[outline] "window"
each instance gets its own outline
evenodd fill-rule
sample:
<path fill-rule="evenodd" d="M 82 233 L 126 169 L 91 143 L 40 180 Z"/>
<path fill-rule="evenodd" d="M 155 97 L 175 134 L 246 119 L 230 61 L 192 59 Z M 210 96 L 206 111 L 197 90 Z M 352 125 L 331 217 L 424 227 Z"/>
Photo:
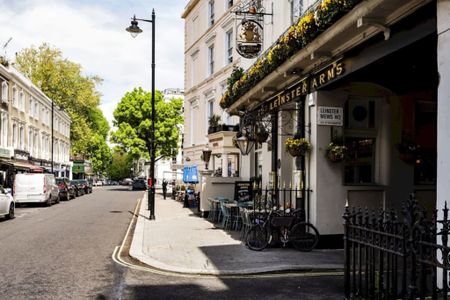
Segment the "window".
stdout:
<path fill-rule="evenodd" d="M 369 137 L 346 137 L 344 143 L 348 150 L 348 158 L 345 162 L 344 167 L 344 184 L 371 184 L 375 183 L 374 175 L 375 163 L 376 139 Z"/>
<path fill-rule="evenodd" d="M 209 26 L 215 25 L 214 24 L 214 1 L 212 0 L 208 2 L 208 16 Z"/>
<path fill-rule="evenodd" d="M 33 149 L 34 149 L 33 144 L 33 133 L 32 129 L 29 129 L 29 133 L 28 138 L 29 136 L 28 145 L 29 150 L 28 148 L 28 150 L 31 156 L 34 156 Z"/>
<path fill-rule="evenodd" d="M 226 43 L 225 47 L 226 51 L 226 64 L 234 62 L 233 61 L 233 31 L 232 29 L 227 32 L 226 33 L 226 38 L 225 43 Z"/>
<path fill-rule="evenodd" d="M 19 129 L 19 149 L 24 150 L 25 140 L 24 142 L 25 138 L 25 134 L 24 127 L 22 124 Z"/>
<path fill-rule="evenodd" d="M 207 109 L 207 113 L 208 121 L 213 115 L 214 110 L 213 109 L 214 105 L 214 101 L 212 100 L 210 100 L 206 103 L 208 104 Z"/>
<path fill-rule="evenodd" d="M 18 104 L 18 108 L 23 111 L 24 111 L 24 95 L 23 91 L 20 91 L 19 94 Z"/>
<path fill-rule="evenodd" d="M 210 45 L 212 46 L 208 47 L 208 76 L 209 76 L 213 75 L 214 71 L 214 45 Z"/>
<path fill-rule="evenodd" d="M 226 0 L 227 8 L 228 9 L 232 7 L 233 5 L 233 0 Z"/>
<path fill-rule="evenodd" d="M 1 117 L 1 138 L 0 142 L 3 147 L 7 147 L 8 127 L 8 116 L 6 112 L 2 112 Z"/>
<path fill-rule="evenodd" d="M 34 115 L 35 119 L 39 119 L 39 103 L 36 101 L 35 100 L 34 107 Z"/>
<path fill-rule="evenodd" d="M 17 109 L 18 105 L 18 92 L 16 87 L 13 87 L 13 107 L 16 107 Z"/>
<path fill-rule="evenodd" d="M 29 116 L 31 116 L 29 117 L 34 116 L 34 106 L 33 102 L 34 102 L 33 98 L 30 97 L 29 104 Z"/>
<path fill-rule="evenodd" d="M 33 140 L 34 150 L 34 154 L 37 158 L 39 156 L 38 151 L 39 150 L 38 143 L 38 134 L 36 131 L 34 134 Z"/>
<path fill-rule="evenodd" d="M 12 146 L 15 148 L 17 148 L 18 140 L 17 135 L 18 133 L 17 124 L 13 123 L 12 130 Z"/>
<path fill-rule="evenodd" d="M 291 23 L 295 23 L 303 13 L 304 11 L 304 5 L 303 0 L 291 0 Z"/>
<path fill-rule="evenodd" d="M 1 101 L 6 102 L 8 101 L 8 83 L 5 81 L 3 81 L 1 87 Z"/>

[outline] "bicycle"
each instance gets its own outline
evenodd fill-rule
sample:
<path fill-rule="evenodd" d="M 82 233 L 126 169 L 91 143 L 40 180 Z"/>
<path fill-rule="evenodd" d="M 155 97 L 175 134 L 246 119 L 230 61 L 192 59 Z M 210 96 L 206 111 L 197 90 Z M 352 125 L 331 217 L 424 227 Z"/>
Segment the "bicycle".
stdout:
<path fill-rule="evenodd" d="M 294 210 L 293 212 L 287 211 L 282 215 L 273 209 L 269 213 L 266 218 L 255 218 L 255 223 L 248 232 L 246 238 L 246 244 L 249 249 L 256 251 L 260 251 L 266 248 L 272 241 L 275 232 L 278 230 L 279 234 L 279 239 L 283 245 L 284 248 L 288 242 L 291 242 L 296 249 L 304 252 L 308 252 L 315 248 L 319 239 L 319 231 L 310 223 L 305 221 L 304 212 L 300 209 Z"/>

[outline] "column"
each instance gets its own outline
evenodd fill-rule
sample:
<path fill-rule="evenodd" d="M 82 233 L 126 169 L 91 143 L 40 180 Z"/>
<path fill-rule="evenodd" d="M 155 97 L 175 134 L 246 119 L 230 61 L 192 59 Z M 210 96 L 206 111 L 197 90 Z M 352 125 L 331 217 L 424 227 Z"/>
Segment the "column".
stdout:
<path fill-rule="evenodd" d="M 226 152 L 222 153 L 222 177 L 228 177 L 228 153 L 224 153 Z"/>
<path fill-rule="evenodd" d="M 438 108 L 437 157 L 437 200 L 436 207 L 438 210 L 438 218 L 442 220 L 443 214 L 443 209 L 447 201 L 447 208 L 450 203 L 450 186 L 448 183 L 450 179 L 450 153 L 448 150 L 450 146 L 450 118 L 447 117 L 450 113 L 450 104 L 448 100 L 450 97 L 450 86 L 447 84 L 450 80 L 450 56 L 447 54 L 450 53 L 450 1 L 446 0 L 437 0 L 437 23 L 438 45 L 437 49 L 438 69 L 440 77 L 440 83 L 438 87 Z M 438 287 L 442 287 L 442 269 L 438 269 L 438 277 L 437 281 Z M 436 256 L 441 260 L 441 253 L 437 250 Z M 438 236 L 438 243 L 441 243 L 441 236 Z"/>
<path fill-rule="evenodd" d="M 447 54 L 450 53 L 450 1 L 437 0 L 437 20 L 438 42 L 437 52 L 438 64 L 438 70 L 440 77 L 440 83 L 438 87 L 438 112 L 437 161 L 437 209 L 443 208 L 446 200 L 450 205 L 450 186 L 448 183 L 450 179 L 450 153 L 448 150 L 450 146 L 450 118 L 447 117 L 450 115 L 450 103 L 448 100 L 450 97 L 450 85 L 446 84 L 450 81 L 450 56 Z"/>

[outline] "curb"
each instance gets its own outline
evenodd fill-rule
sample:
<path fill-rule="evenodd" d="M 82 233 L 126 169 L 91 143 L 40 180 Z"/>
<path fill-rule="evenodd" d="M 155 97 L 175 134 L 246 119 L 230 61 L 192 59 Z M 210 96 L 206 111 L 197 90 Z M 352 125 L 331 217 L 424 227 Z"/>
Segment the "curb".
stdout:
<path fill-rule="evenodd" d="M 262 275 L 276 275 L 294 273 L 301 273 L 313 275 L 315 274 L 334 275 L 343 275 L 343 266 L 335 264 L 322 265 L 321 269 L 314 265 L 304 265 L 300 266 L 290 265 L 283 265 L 263 267 L 249 269 L 231 270 L 215 270 L 193 269 L 172 266 L 159 261 L 144 254 L 143 249 L 145 229 L 145 219 L 140 215 L 141 207 L 146 203 L 147 193 L 145 193 L 139 204 L 138 215 L 129 251 L 129 256 L 151 268 L 161 271 L 176 274 L 200 276 L 225 276 Z"/>

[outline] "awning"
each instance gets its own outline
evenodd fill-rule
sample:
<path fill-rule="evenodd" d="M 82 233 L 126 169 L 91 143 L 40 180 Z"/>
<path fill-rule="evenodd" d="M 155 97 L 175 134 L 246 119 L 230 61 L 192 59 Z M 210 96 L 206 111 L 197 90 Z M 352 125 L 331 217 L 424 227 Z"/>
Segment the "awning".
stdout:
<path fill-rule="evenodd" d="M 24 162 L 19 161 L 2 159 L 1 162 L 3 164 L 7 164 L 12 166 L 16 169 L 27 171 L 35 173 L 43 173 L 44 169 L 43 167 L 38 166 Z"/>
<path fill-rule="evenodd" d="M 199 183 L 198 177 L 198 173 L 197 166 L 195 165 L 191 166 L 185 166 L 183 170 L 183 182 L 186 183 Z"/>
<path fill-rule="evenodd" d="M 12 163 L 15 169 L 27 170 L 31 172 L 38 173 L 43 173 L 44 169 L 42 167 L 38 166 L 23 162 L 13 161 Z"/>

